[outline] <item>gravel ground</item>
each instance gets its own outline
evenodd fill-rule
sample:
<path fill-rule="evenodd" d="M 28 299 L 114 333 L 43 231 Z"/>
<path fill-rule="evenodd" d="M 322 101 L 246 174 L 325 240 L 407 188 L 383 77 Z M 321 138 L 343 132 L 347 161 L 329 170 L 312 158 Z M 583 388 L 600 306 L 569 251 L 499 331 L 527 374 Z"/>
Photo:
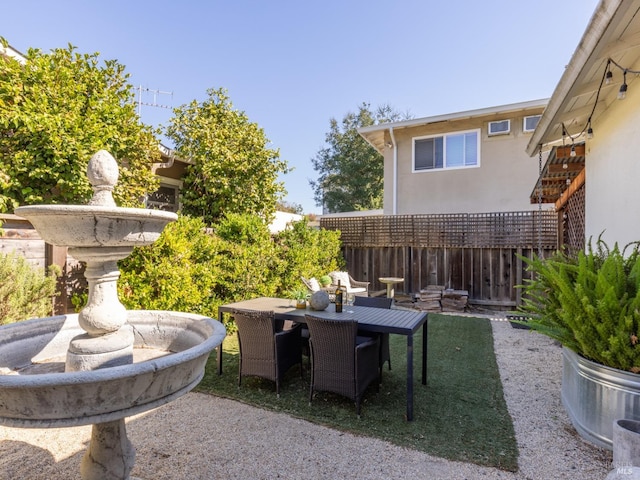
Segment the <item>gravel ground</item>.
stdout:
<path fill-rule="evenodd" d="M 518 472 L 512 473 L 465 463 L 448 461 L 372 439 L 350 435 L 276 413 L 269 412 L 205 394 L 191 393 L 159 409 L 127 419 L 128 435 L 138 451 L 133 475 L 145 480 L 194 479 L 392 479 L 469 480 L 473 479 L 538 480 L 603 480 L 611 469 L 611 453 L 586 443 L 575 432 L 560 402 L 561 348 L 547 337 L 520 329 L 514 329 L 503 319 L 493 318 L 494 343 L 508 407 L 513 419 L 520 452 Z M 0 480 L 80 479 L 79 464 L 90 437 L 90 426 L 60 429 L 15 429 L 0 426 Z"/>

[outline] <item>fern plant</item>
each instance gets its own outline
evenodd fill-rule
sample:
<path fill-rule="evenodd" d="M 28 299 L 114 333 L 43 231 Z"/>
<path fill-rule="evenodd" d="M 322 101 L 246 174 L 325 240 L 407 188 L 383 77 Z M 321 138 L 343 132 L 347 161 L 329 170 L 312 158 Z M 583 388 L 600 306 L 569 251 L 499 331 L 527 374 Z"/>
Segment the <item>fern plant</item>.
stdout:
<path fill-rule="evenodd" d="M 523 304 L 519 310 L 531 316 L 532 320 L 526 323 L 532 329 L 553 338 L 585 358 L 613 368 L 640 373 L 640 249 L 636 242 L 620 250 L 617 244 L 611 249 L 599 238 L 594 249 L 589 242 L 586 251 L 572 257 L 560 252 L 547 259 L 522 257 L 534 278 L 523 286 L 525 293 Z"/>

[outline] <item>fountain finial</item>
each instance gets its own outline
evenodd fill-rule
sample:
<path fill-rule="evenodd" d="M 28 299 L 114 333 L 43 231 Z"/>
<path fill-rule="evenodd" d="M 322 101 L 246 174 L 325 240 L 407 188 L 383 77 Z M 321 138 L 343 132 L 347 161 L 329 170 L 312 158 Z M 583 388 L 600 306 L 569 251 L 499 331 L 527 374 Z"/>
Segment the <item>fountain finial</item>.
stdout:
<path fill-rule="evenodd" d="M 112 194 L 114 187 L 117 183 L 119 175 L 117 162 L 111 154 L 105 150 L 98 150 L 91 158 L 88 164 L 87 171 L 88 178 L 94 190 L 94 194 L 88 205 L 94 206 L 116 206 Z"/>

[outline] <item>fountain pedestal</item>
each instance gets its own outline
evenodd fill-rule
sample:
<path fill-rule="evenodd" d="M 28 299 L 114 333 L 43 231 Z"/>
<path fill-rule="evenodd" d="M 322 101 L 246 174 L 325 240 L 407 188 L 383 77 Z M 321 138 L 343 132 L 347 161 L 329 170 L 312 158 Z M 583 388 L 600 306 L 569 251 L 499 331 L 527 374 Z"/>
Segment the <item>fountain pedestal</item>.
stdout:
<path fill-rule="evenodd" d="M 202 378 L 208 354 L 223 341 L 225 328 L 214 319 L 175 312 L 127 311 L 117 297 L 118 260 L 127 257 L 135 246 L 149 245 L 157 239 L 166 224 L 177 219 L 175 213 L 116 207 L 111 194 L 118 177 L 117 163 L 108 152 L 100 151 L 89 161 L 88 176 L 94 190 L 94 196 L 88 206 L 58 205 L 28 206 L 16 209 L 16 214 L 28 219 L 48 244 L 69 247 L 69 254 L 86 263 L 86 276 L 89 286 L 88 302 L 80 314 L 32 320 L 0 327 L 0 423 L 10 426 L 43 428 L 93 424 L 90 445 L 82 460 L 80 469 L 83 480 L 129 480 L 135 459 L 135 449 L 126 435 L 125 417 L 162 405 L 190 391 Z M 145 352 L 150 357 L 136 361 L 136 350 Z M 62 362 L 65 371 L 56 370 Z"/>

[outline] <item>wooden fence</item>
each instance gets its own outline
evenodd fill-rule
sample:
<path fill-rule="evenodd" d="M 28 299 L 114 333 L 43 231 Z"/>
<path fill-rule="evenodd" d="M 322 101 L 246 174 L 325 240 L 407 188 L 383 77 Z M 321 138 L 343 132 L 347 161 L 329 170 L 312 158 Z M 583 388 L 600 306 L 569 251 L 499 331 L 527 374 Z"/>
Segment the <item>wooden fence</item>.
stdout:
<path fill-rule="evenodd" d="M 319 221 L 322 228 L 340 230 L 346 267 L 355 279 L 371 282 L 371 290 L 381 290 L 385 287 L 378 279 L 385 276 L 404 277 L 404 282 L 396 286 L 396 291 L 406 294 L 415 294 L 429 285 L 439 285 L 457 290 L 468 290 L 471 304 L 508 309 L 520 304 L 521 290 L 517 288 L 528 276 L 522 257 L 528 258 L 540 252 L 544 257 L 558 248 L 558 218 L 555 212 L 547 211 L 509 212 L 482 214 L 371 216 L 355 217 L 324 217 Z"/>

